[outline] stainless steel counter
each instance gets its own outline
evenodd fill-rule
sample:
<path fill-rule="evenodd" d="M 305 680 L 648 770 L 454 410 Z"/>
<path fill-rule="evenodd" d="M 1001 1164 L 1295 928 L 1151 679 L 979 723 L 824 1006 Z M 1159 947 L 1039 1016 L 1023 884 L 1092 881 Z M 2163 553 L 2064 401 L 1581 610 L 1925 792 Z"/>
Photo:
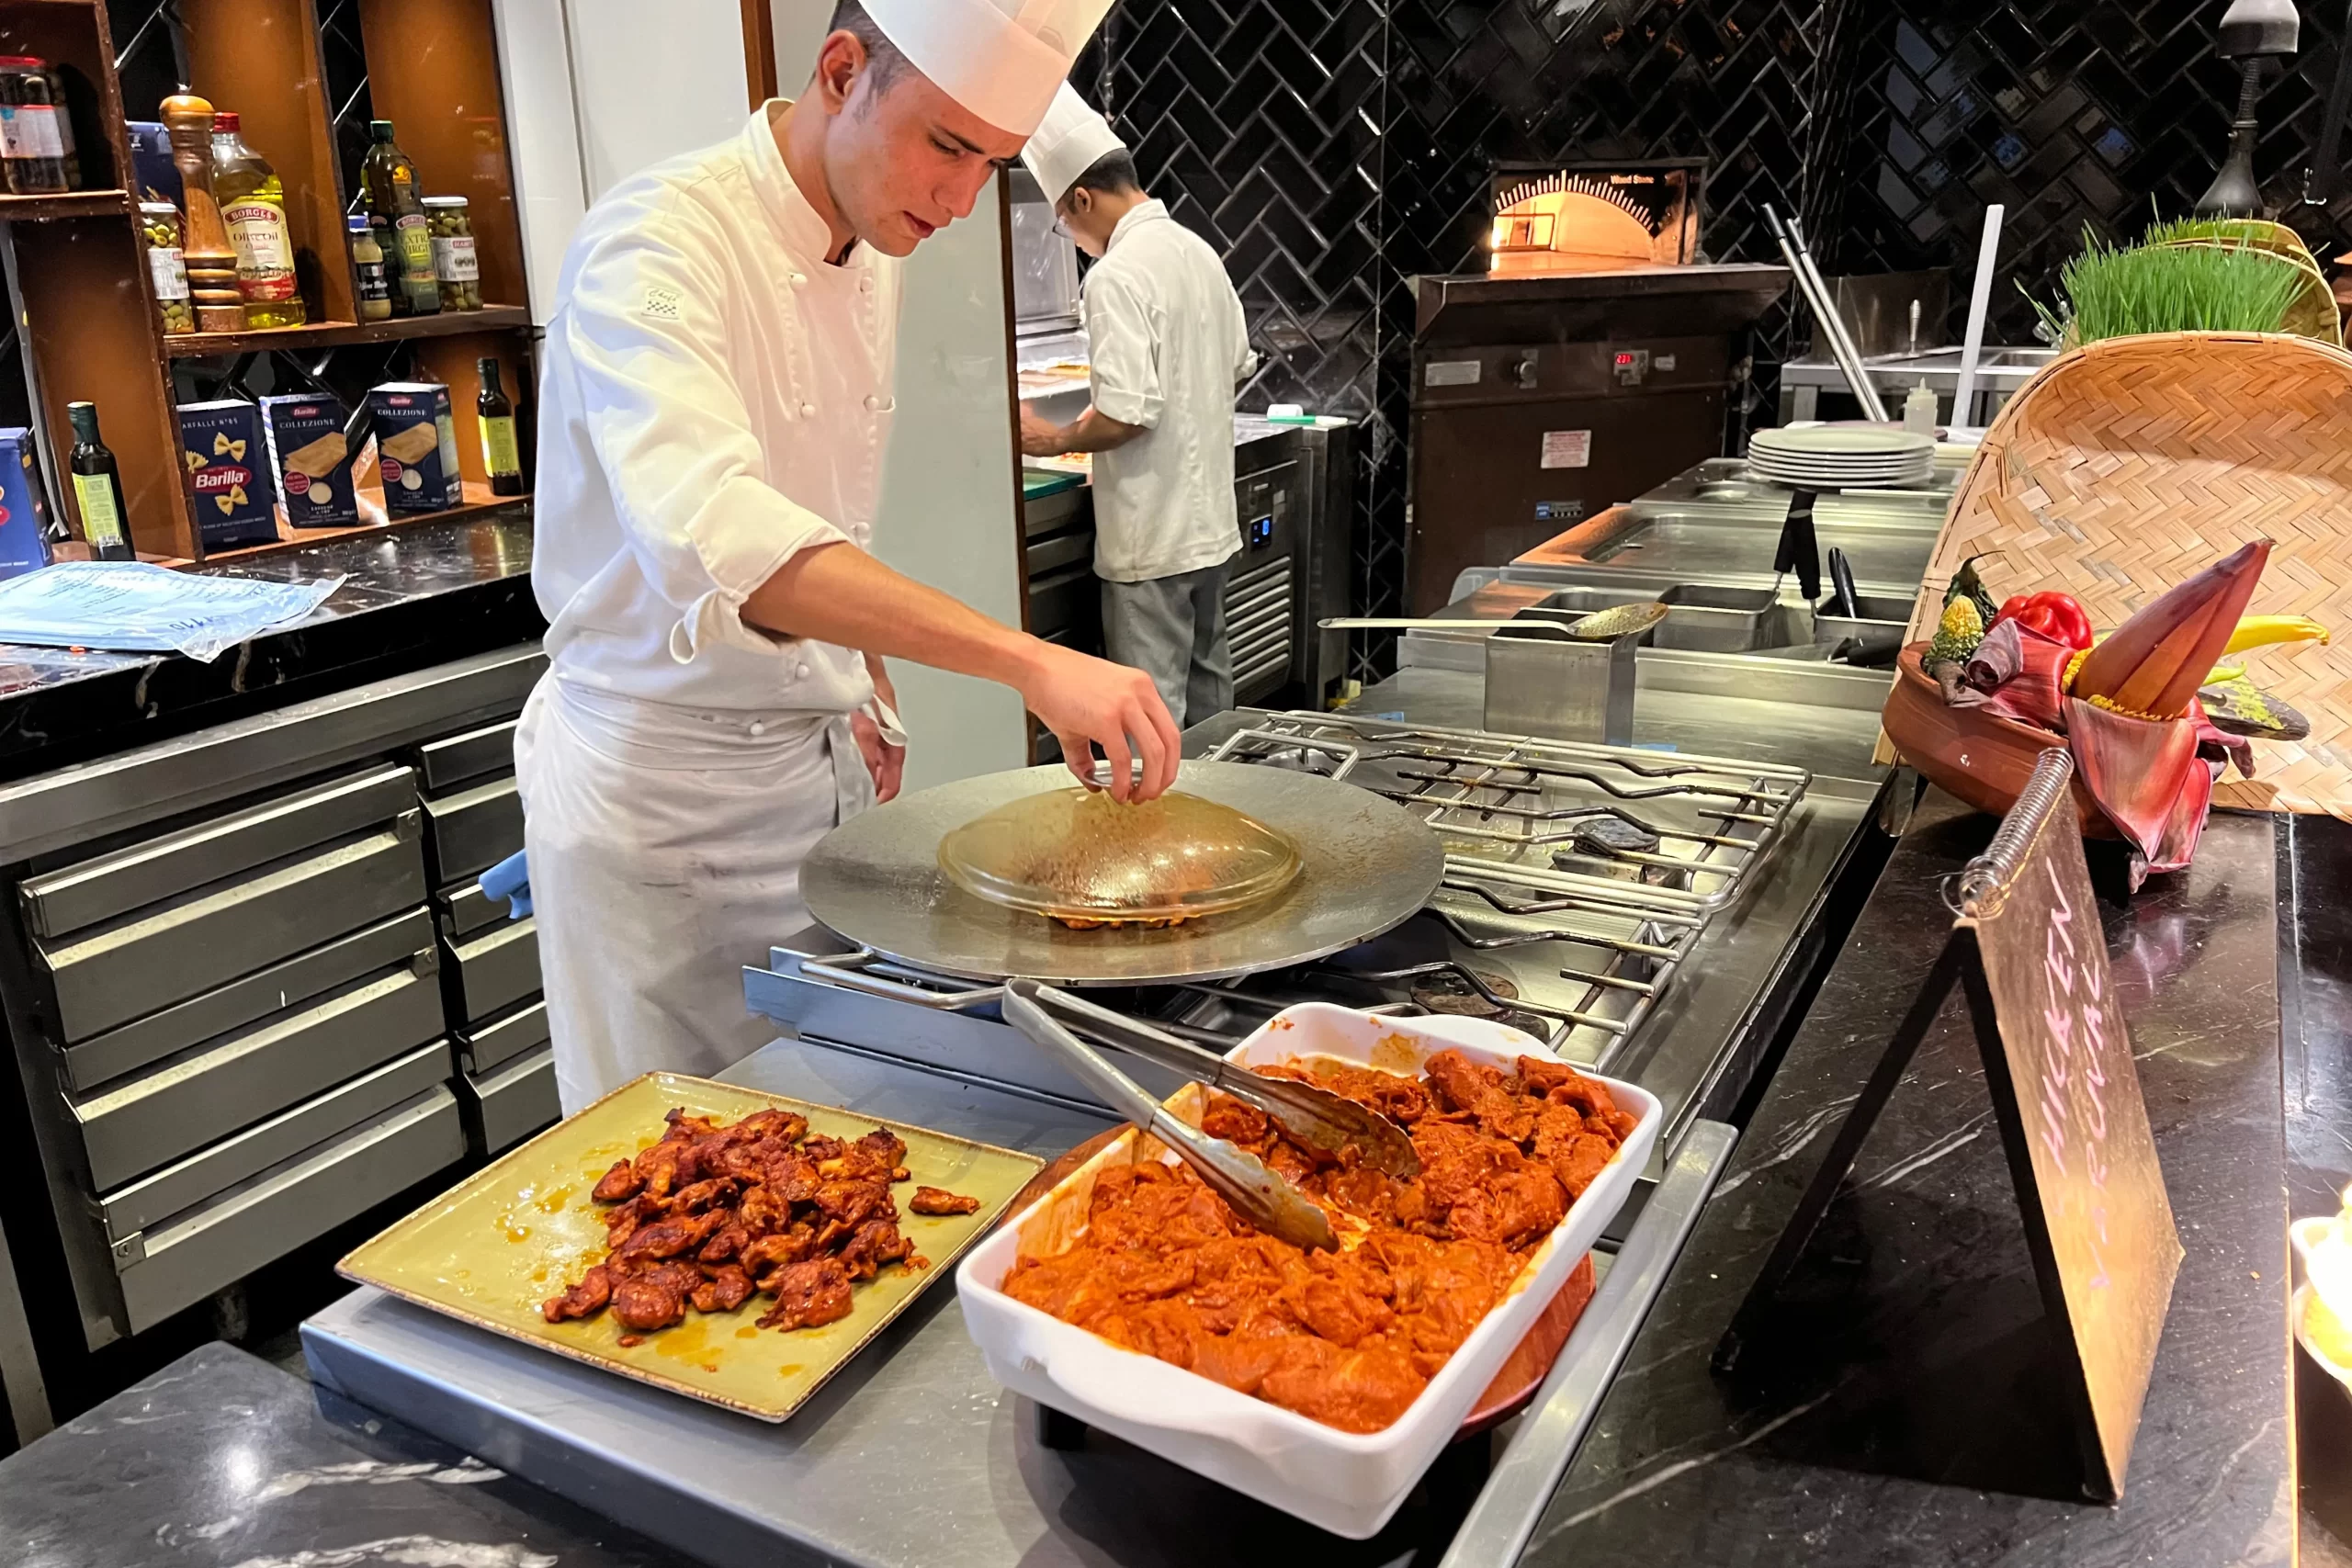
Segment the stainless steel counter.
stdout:
<path fill-rule="evenodd" d="M 1457 1445 L 1388 1528 L 1371 1542 L 1344 1542 L 1112 1439 L 1090 1433 L 1077 1450 L 1043 1443 L 1034 1406 L 997 1386 L 965 1332 L 951 1281 L 943 1280 L 789 1422 L 774 1427 L 617 1379 L 361 1289 L 304 1325 L 304 1344 L 316 1381 L 707 1562 L 730 1568 L 820 1562 L 886 1568 L 1130 1568 L 1163 1564 L 1499 1564 L 1512 1562 L 1555 1486 L 1731 1149 L 1730 1129 L 1709 1124 L 1689 1138 L 1528 1413 L 1489 1437 Z M 1068 1106 L 781 1041 L 726 1075 L 746 1085 L 1054 1156 L 1109 1123 Z"/>

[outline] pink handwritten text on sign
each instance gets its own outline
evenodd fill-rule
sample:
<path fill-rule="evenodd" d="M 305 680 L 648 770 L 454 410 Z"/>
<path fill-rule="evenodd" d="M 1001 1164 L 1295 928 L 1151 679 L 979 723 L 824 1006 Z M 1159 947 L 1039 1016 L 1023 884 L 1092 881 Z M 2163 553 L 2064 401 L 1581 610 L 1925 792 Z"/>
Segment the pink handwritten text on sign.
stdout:
<path fill-rule="evenodd" d="M 2049 996 L 2042 1013 L 2051 1043 L 2039 1089 L 2042 1149 L 2063 1179 L 2066 1175 L 2070 1128 L 2078 1129 L 2089 1196 L 2088 1235 L 2093 1269 L 2086 1284 L 2103 1289 L 2109 1283 L 2106 1257 L 2108 1243 L 2106 1077 L 2100 1062 L 2104 1054 L 2102 964 L 2080 963 L 2076 955 L 2075 916 L 2055 863 L 2045 858 L 2043 864 L 2052 904 L 2044 960 Z"/>

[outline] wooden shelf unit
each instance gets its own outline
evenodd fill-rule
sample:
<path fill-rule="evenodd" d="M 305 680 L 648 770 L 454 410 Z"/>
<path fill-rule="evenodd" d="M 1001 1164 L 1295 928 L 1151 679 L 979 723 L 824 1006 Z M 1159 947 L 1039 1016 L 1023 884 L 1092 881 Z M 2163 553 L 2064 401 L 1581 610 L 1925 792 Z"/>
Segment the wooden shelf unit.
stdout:
<path fill-rule="evenodd" d="M 309 325 L 292 329 L 165 336 L 160 329 L 134 198 L 127 118 L 156 118 L 153 103 L 124 106 L 104 0 L 0 0 L 0 52 L 39 55 L 65 68 L 86 188 L 59 196 L 0 197 L 0 230 L 51 491 L 78 532 L 81 522 L 62 461 L 72 444 L 63 406 L 84 398 L 98 404 L 105 436 L 120 465 L 132 541 L 141 555 L 187 562 L 208 558 L 184 480 L 172 367 L 177 361 L 414 342 L 418 374 L 448 383 L 469 502 L 488 494 L 475 423 L 476 359 L 497 357 L 509 397 L 526 402 L 532 324 L 524 304 L 362 323 L 344 218 L 360 193 L 345 188 L 321 51 L 316 0 L 179 0 L 190 90 L 241 116 L 245 138 L 279 173 Z M 491 0 L 359 0 L 374 112 L 393 121 L 427 193 L 468 196 L 486 300 L 525 300 L 523 249 Z M 255 550 L 286 549 L 335 534 L 327 530 Z"/>
<path fill-rule="evenodd" d="M 388 536 L 404 529 L 453 522 L 528 504 L 529 496 L 494 496 L 486 484 L 466 481 L 463 485 L 464 501 L 459 506 L 428 513 L 385 513 L 379 491 L 362 491 L 363 514 L 382 513 L 382 521 L 370 521 L 348 527 L 326 529 L 282 529 L 280 538 L 273 542 L 216 550 L 205 558 L 211 564 L 277 555 L 361 536 Z M 166 564 L 185 565 L 196 563 L 181 561 Z"/>
<path fill-rule="evenodd" d="M 322 321 L 297 327 L 228 333 L 200 333 L 164 337 L 166 351 L 175 359 L 279 350 L 295 351 L 319 347 L 375 344 L 508 329 L 529 329 L 529 311 L 521 306 L 486 305 L 483 310 L 375 321 Z"/>

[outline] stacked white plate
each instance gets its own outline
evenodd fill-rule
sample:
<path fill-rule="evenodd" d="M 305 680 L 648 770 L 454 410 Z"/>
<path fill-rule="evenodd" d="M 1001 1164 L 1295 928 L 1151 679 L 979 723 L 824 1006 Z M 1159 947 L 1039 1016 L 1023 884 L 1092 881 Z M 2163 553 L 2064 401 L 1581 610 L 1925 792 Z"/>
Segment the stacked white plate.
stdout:
<path fill-rule="evenodd" d="M 1776 484 L 1813 490 L 1889 488 L 1923 484 L 1933 476 L 1936 445 L 1930 436 L 1883 426 L 1826 425 L 1758 431 L 1751 439 L 1747 461 L 1754 476 Z"/>

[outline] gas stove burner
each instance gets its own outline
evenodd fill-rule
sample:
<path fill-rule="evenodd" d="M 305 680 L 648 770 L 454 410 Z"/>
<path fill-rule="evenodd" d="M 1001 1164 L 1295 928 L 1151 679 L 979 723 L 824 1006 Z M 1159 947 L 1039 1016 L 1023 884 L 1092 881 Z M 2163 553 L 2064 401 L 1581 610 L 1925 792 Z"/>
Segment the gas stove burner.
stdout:
<path fill-rule="evenodd" d="M 1501 1004 L 1519 999 L 1519 987 L 1509 978 L 1487 971 L 1465 971 L 1485 992 L 1474 987 L 1469 979 L 1448 971 L 1430 975 L 1410 988 L 1411 1000 L 1431 1013 L 1499 1020 L 1512 1010 Z"/>
<path fill-rule="evenodd" d="M 1570 841 L 1577 852 L 1599 858 L 1612 859 L 1626 855 L 1656 853 L 1662 844 L 1662 836 L 1628 816 L 1599 815 L 1577 825 Z"/>

